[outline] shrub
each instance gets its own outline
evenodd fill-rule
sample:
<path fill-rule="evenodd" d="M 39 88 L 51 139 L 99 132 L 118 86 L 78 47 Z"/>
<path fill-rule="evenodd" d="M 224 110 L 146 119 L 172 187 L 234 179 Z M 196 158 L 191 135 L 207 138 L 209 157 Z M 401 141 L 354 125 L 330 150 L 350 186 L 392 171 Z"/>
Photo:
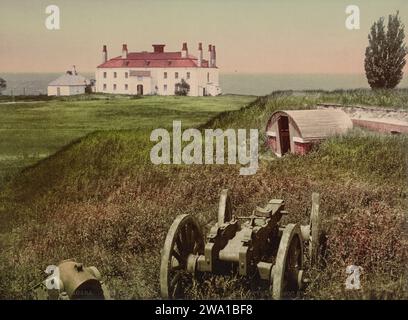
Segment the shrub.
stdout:
<path fill-rule="evenodd" d="M 1 96 L 1 92 L 7 87 L 6 80 L 5 80 L 2 78 L 0 78 L 0 94 Z"/>
<path fill-rule="evenodd" d="M 179 96 L 187 96 L 190 90 L 190 85 L 183 79 L 182 78 L 181 82 L 176 84 L 175 87 L 175 94 Z"/>

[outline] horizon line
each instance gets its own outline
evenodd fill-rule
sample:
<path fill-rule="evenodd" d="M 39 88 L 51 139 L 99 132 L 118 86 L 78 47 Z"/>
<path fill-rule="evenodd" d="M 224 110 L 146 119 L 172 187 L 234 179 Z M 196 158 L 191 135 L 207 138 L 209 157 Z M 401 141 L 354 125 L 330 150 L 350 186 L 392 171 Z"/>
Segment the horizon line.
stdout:
<path fill-rule="evenodd" d="M 270 72 L 267 71 L 263 72 L 256 71 L 252 72 L 246 71 L 239 72 L 239 71 L 233 72 L 235 71 L 229 71 L 225 72 L 220 72 L 220 75 L 233 75 L 237 74 L 254 75 L 272 75 L 270 74 L 277 75 L 365 75 L 365 72 L 332 72 L 328 73 L 322 72 Z M 0 72 L 0 76 L 2 74 L 55 74 L 65 73 L 68 69 L 64 71 L 12 71 Z M 95 73 L 95 71 L 90 71 L 88 70 L 84 71 L 80 71 L 76 70 L 80 73 Z M 407 73 L 408 76 L 408 70 Z"/>

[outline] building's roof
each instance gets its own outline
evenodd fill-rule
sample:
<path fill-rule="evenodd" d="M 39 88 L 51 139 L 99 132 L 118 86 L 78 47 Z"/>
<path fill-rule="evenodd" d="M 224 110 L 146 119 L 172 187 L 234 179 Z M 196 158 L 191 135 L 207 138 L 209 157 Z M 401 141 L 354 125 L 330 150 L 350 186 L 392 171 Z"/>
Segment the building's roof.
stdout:
<path fill-rule="evenodd" d="M 84 76 L 78 75 L 66 73 L 55 80 L 49 83 L 48 86 L 84 86 L 90 83 L 89 82 Z"/>
<path fill-rule="evenodd" d="M 185 58 L 182 58 L 181 52 L 130 52 L 125 59 L 120 56 L 113 58 L 98 66 L 98 68 L 161 68 L 184 67 L 198 67 L 198 60 L 195 56 L 189 55 Z M 202 62 L 202 67 L 208 67 L 208 61 L 203 59 Z"/>
<path fill-rule="evenodd" d="M 267 130 L 272 122 L 277 121 L 280 116 L 284 115 L 288 116 L 291 122 L 298 131 L 301 137 L 305 140 L 311 140 L 323 138 L 333 135 L 339 134 L 343 134 L 353 127 L 352 121 L 344 111 L 340 110 L 327 110 L 316 109 L 312 110 L 283 110 L 273 113 L 268 123 Z"/>

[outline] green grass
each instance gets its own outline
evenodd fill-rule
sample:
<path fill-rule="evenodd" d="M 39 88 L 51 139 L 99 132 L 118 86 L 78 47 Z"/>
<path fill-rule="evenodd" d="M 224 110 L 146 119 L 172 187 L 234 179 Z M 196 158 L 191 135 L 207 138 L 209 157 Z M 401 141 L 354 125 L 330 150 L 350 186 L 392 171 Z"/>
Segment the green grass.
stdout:
<path fill-rule="evenodd" d="M 74 258 L 89 265 L 96 265 L 102 272 L 114 298 L 159 298 L 159 276 L 160 250 L 169 227 L 176 216 L 181 213 L 194 214 L 202 225 L 215 220 L 220 189 L 228 188 L 232 191 L 234 208 L 237 215 L 249 214 L 257 204 L 263 204 L 271 198 L 284 198 L 288 212 L 285 222 L 307 222 L 311 193 L 315 191 L 321 194 L 321 210 L 325 235 L 325 250 L 321 257 L 321 264 L 308 272 L 311 283 L 302 297 L 316 299 L 407 299 L 406 268 L 408 241 L 406 231 L 406 219 L 408 190 L 406 182 L 408 136 L 379 135 L 356 130 L 343 137 L 332 137 L 306 156 L 289 155 L 278 159 L 262 160 L 257 173 L 252 176 L 239 176 L 239 166 L 216 165 L 190 166 L 153 166 L 148 157 L 152 144 L 149 140 L 150 129 L 147 123 L 155 124 L 159 121 L 155 115 L 137 130 L 110 130 L 91 133 L 61 149 L 53 155 L 24 170 L 7 183 L 0 194 L 0 298 L 32 298 L 29 288 L 44 278 L 44 267 L 67 258 Z M 278 93 L 258 99 L 243 109 L 221 113 L 209 121 L 204 117 L 200 120 L 194 117 L 187 123 L 201 127 L 264 128 L 267 119 L 274 110 L 290 108 L 311 108 L 314 103 L 328 101 L 378 105 L 382 95 L 368 91 L 350 92 L 296 94 Z M 252 284 L 236 278 L 208 277 L 202 286 L 192 293 L 192 298 L 259 298 L 269 297 L 266 289 L 250 290 Z M 352 263 L 362 266 L 365 271 L 362 281 L 363 289 L 357 292 L 344 291 L 345 267 Z M 389 107 L 400 107 L 399 102 L 406 100 L 407 91 L 394 91 L 386 94 L 392 97 Z M 178 105 L 173 105 L 171 112 L 183 109 Z M 268 151 L 262 147 L 261 153 L 270 156 Z"/>
<path fill-rule="evenodd" d="M 328 92 L 324 91 L 306 91 L 302 92 L 282 91 L 273 92 L 270 96 L 261 97 L 251 103 L 245 108 L 239 112 L 227 111 L 219 116 L 212 119 L 204 126 L 211 126 L 219 128 L 224 128 L 228 126 L 258 128 L 264 131 L 266 123 L 272 112 L 282 108 L 288 109 L 313 108 L 319 103 L 334 103 L 348 105 L 361 105 L 381 107 L 385 107 L 393 109 L 408 109 L 408 89 L 403 89 L 388 91 L 360 90 L 349 90 Z"/>
<path fill-rule="evenodd" d="M 60 97 L 48 101 L 20 102 L 13 104 L 0 104 L 0 183 L 23 168 L 34 163 L 52 154 L 72 141 L 97 130 L 107 130 L 150 129 L 170 126 L 173 119 L 181 120 L 185 126 L 195 126 L 208 120 L 219 112 L 239 109 L 255 97 L 231 95 L 219 97 L 161 97 L 157 96 L 137 98 L 130 96 L 95 95 L 85 95 L 76 97 Z"/>

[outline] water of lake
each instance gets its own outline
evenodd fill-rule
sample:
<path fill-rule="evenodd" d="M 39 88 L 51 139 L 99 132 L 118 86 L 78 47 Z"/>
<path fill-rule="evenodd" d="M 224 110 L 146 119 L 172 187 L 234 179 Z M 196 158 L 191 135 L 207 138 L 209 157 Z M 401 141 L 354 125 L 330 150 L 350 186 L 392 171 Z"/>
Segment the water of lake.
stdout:
<path fill-rule="evenodd" d="M 277 90 L 295 90 L 318 89 L 329 90 L 342 89 L 369 88 L 365 75 L 355 74 L 333 75 L 315 74 L 311 75 L 303 74 L 298 75 L 290 74 L 243 74 L 235 73 L 233 74 L 220 74 L 220 83 L 223 93 L 243 94 L 254 95 L 264 95 Z M 7 88 L 2 94 L 12 94 L 16 95 L 31 94 L 46 94 L 48 83 L 57 78 L 61 74 L 52 73 L 22 74 L 9 74 L 5 73 L 0 75 L 3 78 L 7 81 Z M 398 87 L 408 87 L 408 76 L 404 78 Z M 93 79 L 95 74 L 89 73 L 82 74 L 89 79 Z"/>

